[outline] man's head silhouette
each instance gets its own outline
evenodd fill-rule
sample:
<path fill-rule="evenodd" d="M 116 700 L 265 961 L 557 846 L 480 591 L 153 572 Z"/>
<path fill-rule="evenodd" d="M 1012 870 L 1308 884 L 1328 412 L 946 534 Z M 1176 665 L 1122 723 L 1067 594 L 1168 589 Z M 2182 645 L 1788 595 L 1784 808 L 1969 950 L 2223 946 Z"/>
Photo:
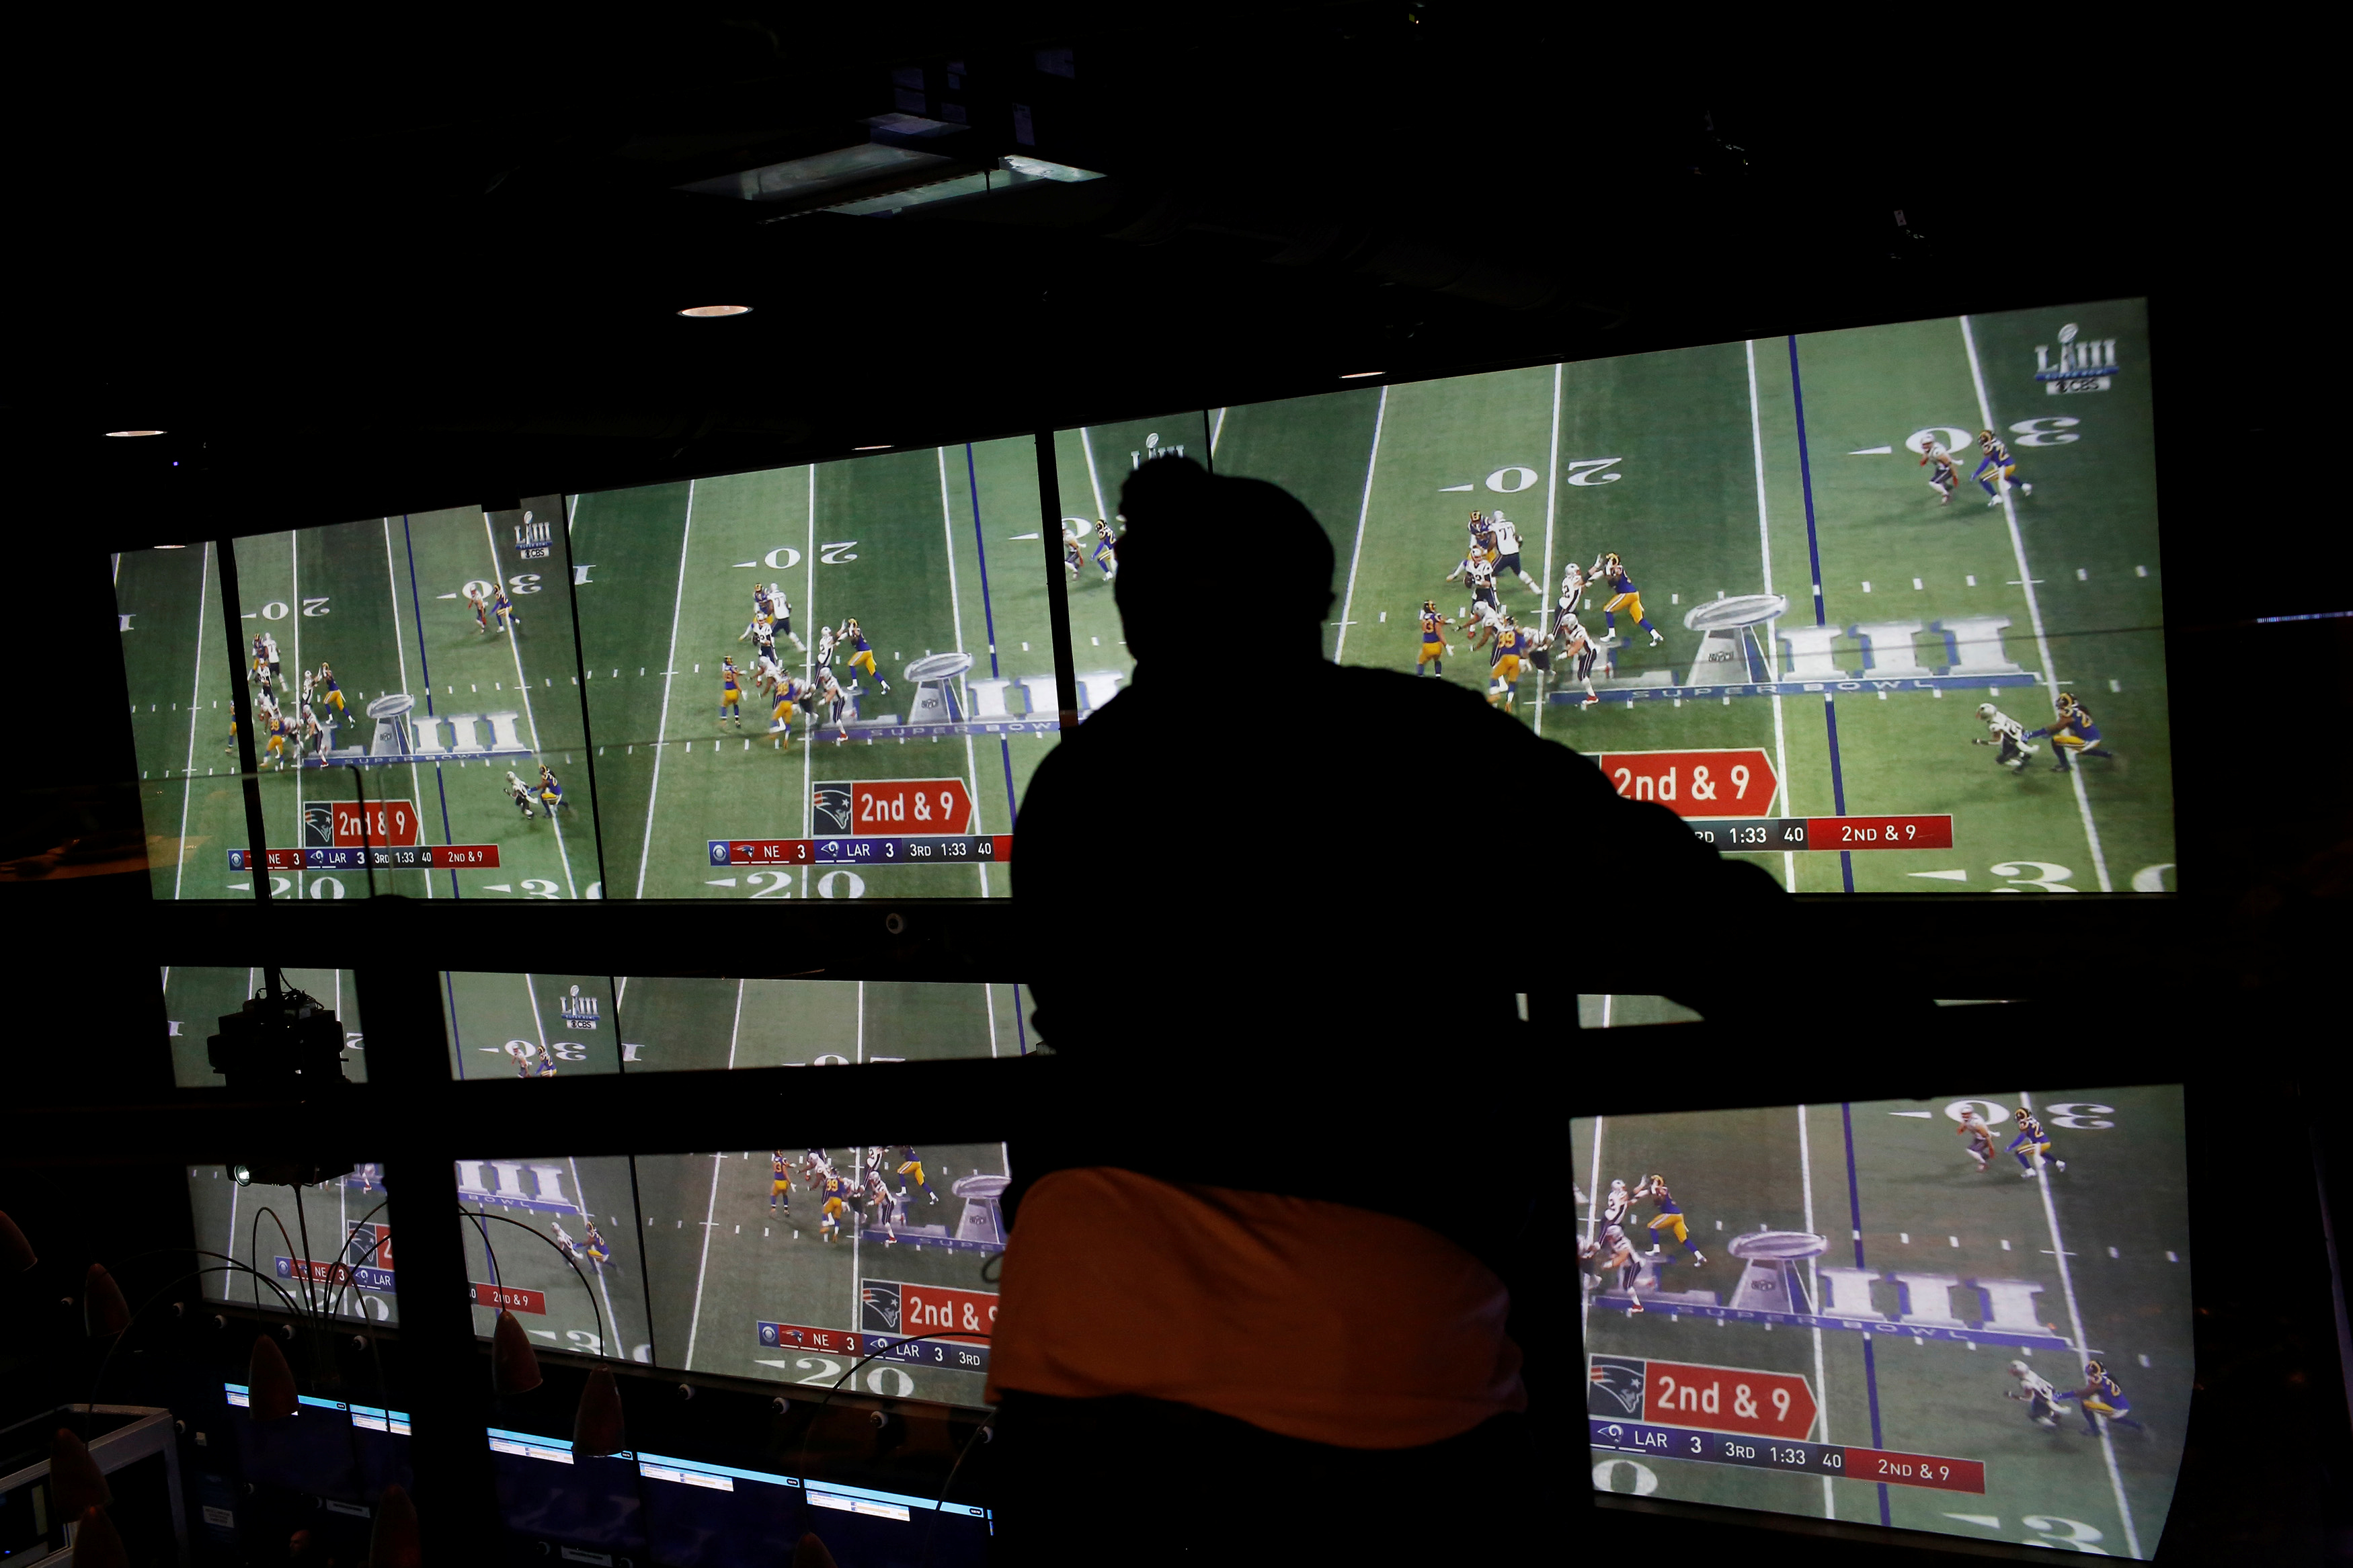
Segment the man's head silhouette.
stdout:
<path fill-rule="evenodd" d="M 1115 595 L 1131 653 L 1142 665 L 1157 649 L 1175 647 L 1187 630 L 1200 636 L 1206 618 L 1234 609 L 1245 610 L 1265 652 L 1278 658 L 1314 658 L 1319 654 L 1322 625 L 1330 611 L 1335 558 L 1329 538 L 1307 509 L 1287 491 L 1262 480 L 1213 476 L 1187 458 L 1163 458 L 1146 463 L 1127 479 L 1120 503 L 1128 528 L 1120 540 Z"/>

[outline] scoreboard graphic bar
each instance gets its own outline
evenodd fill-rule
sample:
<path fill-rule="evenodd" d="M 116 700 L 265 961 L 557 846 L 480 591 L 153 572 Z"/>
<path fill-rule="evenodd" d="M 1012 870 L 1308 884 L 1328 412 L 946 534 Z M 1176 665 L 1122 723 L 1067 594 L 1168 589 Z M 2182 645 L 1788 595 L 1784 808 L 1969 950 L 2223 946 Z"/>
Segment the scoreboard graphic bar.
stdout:
<path fill-rule="evenodd" d="M 912 1339 L 898 1335 L 860 1331 L 831 1329 L 763 1321 L 754 1324 L 757 1341 L 763 1348 L 808 1352 L 816 1355 L 864 1358 L 929 1368 L 986 1373 L 989 1366 L 988 1344 L 952 1339 Z"/>
<path fill-rule="evenodd" d="M 1868 816 L 1765 817 L 1727 819 L 1685 818 L 1685 824 L 1699 838 L 1721 850 L 1833 850 L 1947 849 L 1953 847 L 1952 816 L 1947 813 Z"/>
<path fill-rule="evenodd" d="M 1646 1458 L 1674 1458 L 1692 1462 L 1730 1465 L 1980 1495 L 1986 1490 L 1984 1461 L 1793 1440 L 1784 1440 L 1588 1417 L 1592 1449 Z"/>
<path fill-rule="evenodd" d="M 376 868 L 455 869 L 500 868 L 500 847 L 491 845 L 418 846 L 352 845 L 305 848 L 272 848 L 264 852 L 266 868 L 274 871 Z M 240 872 L 249 869 L 250 851 L 233 847 L 227 851 L 229 870 Z"/>
<path fill-rule="evenodd" d="M 709 865 L 719 867 L 860 866 L 887 864 L 922 865 L 1010 862 L 1014 836 L 1009 835 L 871 837 L 708 841 Z"/>

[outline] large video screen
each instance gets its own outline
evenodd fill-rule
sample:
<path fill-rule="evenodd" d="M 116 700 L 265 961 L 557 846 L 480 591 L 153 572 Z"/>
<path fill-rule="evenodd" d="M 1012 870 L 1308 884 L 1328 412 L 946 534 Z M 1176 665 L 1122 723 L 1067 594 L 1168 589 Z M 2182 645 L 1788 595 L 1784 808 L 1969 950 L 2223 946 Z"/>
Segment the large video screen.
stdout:
<path fill-rule="evenodd" d="M 1059 725 L 1033 444 L 1016 440 L 934 448 L 579 497 L 574 541 L 584 666 L 607 820 L 607 897 L 718 899 L 1004 896 L 1017 799 Z"/>
<path fill-rule="evenodd" d="M 1722 848 L 1757 858 L 1794 891 L 2168 891 L 2175 880 L 2147 336 L 2142 302 L 2113 301 L 1741 342 L 1356 391 L 1218 411 L 1211 423 L 1217 471 L 1270 479 L 1300 495 L 1330 532 L 1341 570 L 1326 647 L 1336 660 L 1409 670 L 1465 685 L 1594 759 L 1624 795 L 1666 805 Z"/>
<path fill-rule="evenodd" d="M 263 969 L 164 965 L 160 975 L 165 1006 L 166 1032 L 175 1087 L 185 1089 L 227 1088 L 227 1079 L 212 1070 L 208 1044 L 225 1016 L 240 1011 L 248 1000 L 264 994 L 266 984 Z M 354 973 L 350 970 L 288 969 L 281 971 L 281 985 L 308 994 L 337 1016 L 345 1036 L 340 1068 L 348 1082 L 368 1081 Z"/>
<path fill-rule="evenodd" d="M 1944 1099 L 1583 1119 L 1572 1123 L 1592 1479 L 1597 1489 L 1884 1525 L 1962 1537 L 2144 1558 L 2156 1551 L 2174 1490 L 2194 1376 L 2182 1091 L 2164 1086 L 1999 1092 Z"/>
<path fill-rule="evenodd" d="M 562 500 L 549 496 L 510 513 L 461 509 L 239 538 L 234 542 L 239 603 L 226 606 L 215 548 L 127 552 L 117 558 L 117 599 L 150 841 L 152 886 L 159 898 L 251 897 L 256 875 L 268 876 L 273 897 L 330 900 L 391 892 L 421 899 L 596 897 L 600 876 Z M 266 846 L 248 846 L 231 682 L 241 683 L 249 704 Z M 239 652 L 231 659 L 221 622 L 233 616 Z"/>

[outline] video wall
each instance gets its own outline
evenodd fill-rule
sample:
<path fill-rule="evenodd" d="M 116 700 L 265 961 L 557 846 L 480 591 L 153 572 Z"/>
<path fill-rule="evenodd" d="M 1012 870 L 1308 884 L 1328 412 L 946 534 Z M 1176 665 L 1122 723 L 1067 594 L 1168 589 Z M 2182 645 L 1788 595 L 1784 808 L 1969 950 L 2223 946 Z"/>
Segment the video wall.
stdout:
<path fill-rule="evenodd" d="M 965 1405 L 980 1403 L 1005 1224 L 998 1203 L 1011 1178 L 1004 1144 L 812 1148 L 786 1123 L 773 1148 L 596 1157 L 493 1151 L 456 1164 L 479 1333 L 491 1333 L 498 1309 L 509 1310 L 539 1345 L 692 1370 L 827 1387 L 870 1354 L 856 1381 L 864 1391 Z M 442 976 L 453 1075 L 465 1079 L 843 1065 L 1019 1054 L 1033 1047 L 1018 988 L 1006 984 L 732 980 L 455 973 Z M 364 1161 L 317 1186 L 240 1185 L 232 1166 L 194 1166 L 188 1173 L 197 1245 L 242 1265 L 207 1281 L 212 1299 L 384 1322 L 397 1321 L 397 1252 L 384 1170 Z M 182 1084 L 219 1084 L 204 1065 L 202 1041 L 217 1025 L 199 1006 L 231 1012 L 260 980 L 248 972 L 180 970 L 166 976 L 167 1010 L 185 1015 L 173 1039 Z M 290 972 L 286 979 L 326 1000 L 349 975 Z M 353 1014 L 345 1014 L 348 1077 L 365 1051 Z M 854 1078 L 843 1093 L 884 1093 Z"/>
<path fill-rule="evenodd" d="M 513 513 L 458 510 L 234 540 L 237 604 L 226 605 L 216 546 L 124 552 L 115 580 L 157 897 L 249 897 L 258 873 L 281 896 L 557 899 L 1003 896 L 1019 800 L 1068 704 L 1083 721 L 1132 676 L 1115 604 L 1121 482 L 1145 463 L 1176 457 L 1285 486 L 1324 522 L 1338 563 L 1329 656 L 1466 686 L 1528 727 L 1588 754 L 1625 795 L 1665 805 L 1721 849 L 1755 859 L 1793 891 L 2163 892 L 2176 889 L 2147 311 L 2127 300 L 1903 323 L 1383 386 L 1082 427 L 1051 437 L 1059 518 L 1043 516 L 1032 440 L 1000 440 L 529 502 Z M 248 868 L 231 682 L 254 698 L 268 864 Z M 1050 604 L 1068 605 L 1073 691 L 1058 690 Z M 1237 574 L 1280 569 L 1235 541 Z"/>
<path fill-rule="evenodd" d="M 2178 1479 L 2194 1375 L 2183 1093 L 2177 1085 L 1959 1094 L 1957 1098 L 1579 1119 L 1572 1126 L 1575 1223 L 1580 1261 L 1592 1485 L 1598 1489 L 1926 1531 L 1974 1540 L 2145 1558 L 2155 1552 Z"/>

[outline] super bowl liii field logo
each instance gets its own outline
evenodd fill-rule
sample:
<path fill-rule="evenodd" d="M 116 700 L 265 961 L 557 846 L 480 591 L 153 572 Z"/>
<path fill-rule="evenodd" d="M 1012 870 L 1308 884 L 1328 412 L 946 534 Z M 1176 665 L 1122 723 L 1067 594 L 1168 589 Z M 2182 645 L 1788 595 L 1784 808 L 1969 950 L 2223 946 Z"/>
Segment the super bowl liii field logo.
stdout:
<path fill-rule="evenodd" d="M 2052 363 L 2050 345 L 2038 345 L 2036 379 L 2052 395 L 2108 391 L 2117 372 L 2116 339 L 2079 338 L 2079 327 L 2070 322 L 2060 329 L 2056 364 Z"/>
<path fill-rule="evenodd" d="M 571 987 L 570 994 L 560 998 L 563 1023 L 565 1029 L 594 1030 L 597 1028 L 600 1012 L 600 999 L 594 994 L 583 995 L 576 984 Z"/>
<path fill-rule="evenodd" d="M 513 525 L 514 547 L 519 559 L 546 559 L 552 554 L 552 526 L 547 521 L 535 521 L 532 511 L 524 511 L 522 522 Z"/>

